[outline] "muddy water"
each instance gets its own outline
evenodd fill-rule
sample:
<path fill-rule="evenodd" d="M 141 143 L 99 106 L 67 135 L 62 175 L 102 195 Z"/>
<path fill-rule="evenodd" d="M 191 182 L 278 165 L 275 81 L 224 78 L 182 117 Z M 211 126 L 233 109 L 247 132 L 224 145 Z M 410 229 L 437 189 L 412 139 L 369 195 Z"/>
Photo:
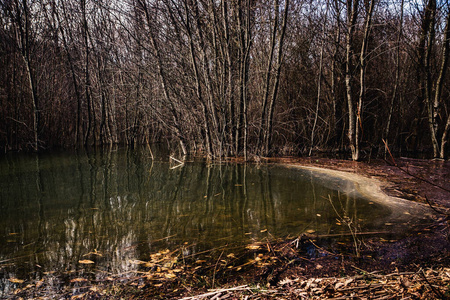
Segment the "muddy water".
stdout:
<path fill-rule="evenodd" d="M 409 222 L 415 222 L 414 210 L 401 212 L 404 218 L 393 217 L 392 208 L 373 200 L 363 198 L 351 181 L 319 175 L 313 171 L 288 168 L 279 165 L 209 164 L 191 161 L 179 166 L 168 159 L 168 155 L 161 154 L 152 159 L 149 150 L 118 149 L 93 153 L 57 153 L 34 155 L 11 155 L 0 158 L 0 292 L 11 288 L 11 279 L 27 280 L 69 273 L 71 277 L 87 275 L 100 279 L 111 275 L 137 270 L 136 260 L 148 261 L 150 254 L 166 249 L 183 249 L 183 255 L 192 255 L 223 246 L 238 247 L 269 238 L 295 236 L 305 233 L 328 236 L 349 235 L 349 229 L 343 220 L 350 222 L 353 230 L 360 232 L 388 232 L 402 235 Z M 93 261 L 93 266 L 86 272 L 86 261 Z"/>

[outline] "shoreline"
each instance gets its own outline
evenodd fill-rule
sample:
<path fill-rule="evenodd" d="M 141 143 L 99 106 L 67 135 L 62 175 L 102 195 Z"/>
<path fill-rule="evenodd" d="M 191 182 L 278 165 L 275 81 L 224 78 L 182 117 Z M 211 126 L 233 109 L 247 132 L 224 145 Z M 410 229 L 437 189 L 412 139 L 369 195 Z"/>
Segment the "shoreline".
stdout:
<path fill-rule="evenodd" d="M 354 189 L 363 197 L 387 207 L 391 209 L 392 215 L 395 219 L 399 219 L 415 217 L 420 217 L 423 219 L 431 218 L 436 214 L 427 204 L 404 199 L 402 198 L 391 196 L 384 192 L 383 188 L 386 184 L 375 178 L 370 178 L 360 174 L 313 166 L 308 166 L 292 164 L 288 164 L 287 167 L 292 168 L 296 168 L 304 170 L 309 170 L 316 173 L 322 174 L 327 177 L 331 176 L 352 182 L 354 185 Z M 351 193 L 354 191 L 343 191 Z"/>

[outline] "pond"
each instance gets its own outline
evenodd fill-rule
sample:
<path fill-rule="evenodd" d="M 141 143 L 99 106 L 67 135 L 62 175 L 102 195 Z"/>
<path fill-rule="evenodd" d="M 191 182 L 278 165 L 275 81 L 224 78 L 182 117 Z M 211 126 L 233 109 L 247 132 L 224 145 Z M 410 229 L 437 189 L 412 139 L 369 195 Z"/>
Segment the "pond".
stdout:
<path fill-rule="evenodd" d="M 164 155 L 153 159 L 148 148 L 136 149 L 119 149 L 89 153 L 14 154 L 0 158 L 0 295 L 11 287 L 11 278 L 23 280 L 37 280 L 49 274 L 71 273 L 79 277 L 86 269 L 82 262 L 91 261 L 96 266 L 88 271 L 97 278 L 138 270 L 139 266 L 132 262 L 149 260 L 150 254 L 166 249 L 183 249 L 183 255 L 197 255 L 222 246 L 241 247 L 268 238 L 295 237 L 305 233 L 336 238 L 349 236 L 349 228 L 342 219 L 351 220 L 354 230 L 360 232 L 385 232 L 392 236 L 404 234 L 409 222 L 415 222 L 414 210 L 401 212 L 402 218 L 393 217 L 392 208 L 362 197 L 354 183 L 334 177 L 327 178 L 314 172 L 280 165 L 259 164 L 207 163 L 200 161 L 188 161 L 181 166 Z"/>

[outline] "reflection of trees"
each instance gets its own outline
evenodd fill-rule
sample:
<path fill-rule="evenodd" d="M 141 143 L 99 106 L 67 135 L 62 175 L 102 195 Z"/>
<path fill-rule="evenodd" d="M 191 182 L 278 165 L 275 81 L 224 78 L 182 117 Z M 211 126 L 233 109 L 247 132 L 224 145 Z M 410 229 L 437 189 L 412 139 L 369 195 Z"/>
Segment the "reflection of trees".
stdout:
<path fill-rule="evenodd" d="M 243 239 L 263 239 L 267 234 L 264 229 L 274 235 L 298 234 L 309 228 L 322 232 L 336 231 L 336 217 L 327 199 L 328 195 L 337 200 L 339 193 L 326 188 L 316 179 L 281 167 L 248 165 L 187 163 L 182 167 L 170 170 L 167 162 L 153 161 L 145 150 L 121 150 L 89 153 L 79 153 L 72 156 L 54 155 L 50 156 L 18 159 L 0 163 L 1 167 L 8 169 L 1 174 L 12 174 L 2 181 L 0 223 L 3 230 L 0 241 L 5 246 L 0 249 L 0 259 L 30 255 L 21 267 L 28 271 L 75 270 L 82 272 L 86 267 L 77 265 L 80 259 L 90 259 L 96 262 L 94 267 L 108 272 L 119 273 L 137 268 L 128 261 L 135 259 L 149 260 L 148 254 L 164 248 L 180 247 L 185 242 L 189 242 L 190 252 L 236 242 L 241 243 Z M 346 194 L 343 208 L 356 218 L 356 211 L 361 209 L 361 205 L 354 195 Z M 15 233 L 16 242 L 6 242 L 9 233 Z M 379 216 L 373 209 L 374 218 Z M 9 199 L 14 199 L 18 200 L 13 204 Z"/>

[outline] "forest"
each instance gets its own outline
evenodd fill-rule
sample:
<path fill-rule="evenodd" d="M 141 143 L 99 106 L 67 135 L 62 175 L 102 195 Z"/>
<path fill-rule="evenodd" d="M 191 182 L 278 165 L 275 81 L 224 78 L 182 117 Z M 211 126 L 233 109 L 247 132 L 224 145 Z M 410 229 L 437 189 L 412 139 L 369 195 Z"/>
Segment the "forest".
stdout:
<path fill-rule="evenodd" d="M 163 143 L 182 154 L 200 153 L 212 159 L 235 156 L 247 159 L 279 155 L 311 155 L 322 151 L 345 153 L 355 161 L 371 155 L 428 153 L 428 157 L 443 158 L 449 157 L 450 113 L 450 80 L 448 75 L 450 16 L 449 1 L 435 0 L 114 0 L 2 0 L 0 14 L 0 148 L 3 153 L 11 151 L 38 151 L 55 148 L 75 148 L 101 145 Z"/>

